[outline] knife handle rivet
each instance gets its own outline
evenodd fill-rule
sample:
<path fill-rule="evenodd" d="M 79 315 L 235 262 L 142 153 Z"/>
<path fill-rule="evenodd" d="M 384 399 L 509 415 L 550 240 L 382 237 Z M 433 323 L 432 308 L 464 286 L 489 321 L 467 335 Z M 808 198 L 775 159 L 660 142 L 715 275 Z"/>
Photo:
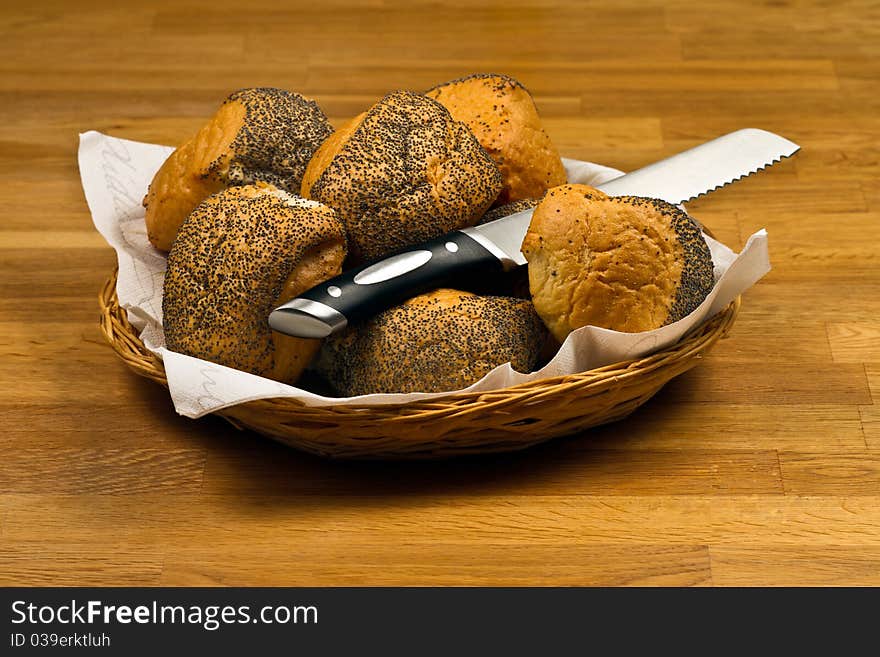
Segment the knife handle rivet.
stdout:
<path fill-rule="evenodd" d="M 339 287 L 335 286 L 329 286 L 327 289 L 327 293 L 332 297 L 336 298 L 341 297 L 342 291 Z"/>
<path fill-rule="evenodd" d="M 446 242 L 445 245 L 446 250 L 452 253 L 456 253 L 459 249 L 459 246 L 454 242 L 449 241 L 451 242 Z"/>

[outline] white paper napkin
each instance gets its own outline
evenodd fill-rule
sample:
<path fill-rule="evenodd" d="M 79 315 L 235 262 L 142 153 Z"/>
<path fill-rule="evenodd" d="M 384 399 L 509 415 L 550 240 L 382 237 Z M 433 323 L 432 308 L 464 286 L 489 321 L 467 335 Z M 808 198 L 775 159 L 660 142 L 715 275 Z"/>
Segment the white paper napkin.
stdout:
<path fill-rule="evenodd" d="M 172 400 L 178 413 L 195 418 L 238 403 L 269 397 L 292 397 L 308 405 L 398 404 L 414 400 L 443 396 L 452 393 L 378 394 L 344 398 L 327 398 L 292 386 L 167 350 L 162 329 L 162 295 L 166 255 L 152 247 L 147 239 L 142 202 L 152 177 L 173 149 L 169 147 L 118 139 L 91 130 L 80 135 L 79 162 L 82 185 L 96 228 L 116 251 L 119 265 L 117 297 L 146 347 L 163 359 Z M 538 372 L 524 374 L 514 371 L 509 364 L 500 365 L 465 391 L 486 391 L 547 377 L 576 373 L 624 360 L 645 356 L 679 340 L 688 330 L 719 312 L 770 270 L 766 232 L 761 230 L 750 237 L 740 255 L 713 239 L 706 237 L 714 261 L 716 284 L 706 300 L 691 314 L 675 323 L 648 332 L 629 334 L 588 326 L 571 333 L 553 359 Z M 596 185 L 621 175 L 619 171 L 596 164 L 565 159 L 568 182 Z"/>

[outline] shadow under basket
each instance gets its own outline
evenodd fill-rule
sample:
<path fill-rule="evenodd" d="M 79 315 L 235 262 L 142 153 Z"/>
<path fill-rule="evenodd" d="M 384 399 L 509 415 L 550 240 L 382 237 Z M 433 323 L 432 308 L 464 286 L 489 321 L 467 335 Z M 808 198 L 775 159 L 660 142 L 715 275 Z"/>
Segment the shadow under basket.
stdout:
<path fill-rule="evenodd" d="M 617 363 L 580 373 L 549 378 L 491 391 L 455 393 L 442 398 L 391 405 L 371 405 L 310 407 L 292 399 L 274 398 L 246 402 L 215 412 L 240 429 L 250 429 L 296 448 L 326 457 L 360 459 L 422 459 L 518 450 L 554 438 L 625 418 L 651 397 L 668 381 L 697 365 L 719 338 L 726 336 L 736 317 L 740 303 L 739 297 L 723 311 L 688 333 L 677 343 L 647 357 Z M 100 292 L 101 327 L 106 339 L 126 364 L 138 374 L 168 387 L 163 362 L 143 345 L 118 302 L 116 291 L 117 272 L 113 271 Z"/>

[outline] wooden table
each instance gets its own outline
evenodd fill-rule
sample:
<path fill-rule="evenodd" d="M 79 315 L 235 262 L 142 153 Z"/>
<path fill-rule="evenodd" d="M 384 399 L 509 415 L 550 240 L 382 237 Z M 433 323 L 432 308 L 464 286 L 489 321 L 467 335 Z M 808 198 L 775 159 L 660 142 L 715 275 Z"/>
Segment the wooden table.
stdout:
<path fill-rule="evenodd" d="M 462 0 L 446 4 L 408 0 L 281 3 L 215 1 L 209 11 L 188 0 L 119 7 L 115 0 L 4 3 L 0 23 L 0 423 L 0 585 L 366 585 L 391 584 L 530 585 L 880 585 L 880 13 L 875 2 L 778 3 L 672 0 L 574 3 L 550 0 L 507 0 L 475 9 Z M 700 366 L 673 382 L 628 420 L 512 455 L 438 463 L 374 464 L 326 462 L 233 428 L 218 418 L 190 421 L 175 414 L 165 390 L 129 372 L 102 340 L 97 325 L 96 291 L 115 264 L 114 254 L 95 231 L 83 198 L 76 163 L 77 133 L 91 128 L 128 139 L 175 144 L 196 130 L 227 93 L 242 86 L 278 85 L 314 96 L 337 125 L 394 88 L 422 89 L 470 71 L 499 70 L 520 78 L 534 93 L 548 129 L 563 154 L 628 170 L 736 128 L 755 126 L 778 132 L 803 145 L 798 157 L 690 205 L 693 213 L 734 249 L 761 226 L 769 230 L 773 271 L 747 294 L 733 333 Z"/>

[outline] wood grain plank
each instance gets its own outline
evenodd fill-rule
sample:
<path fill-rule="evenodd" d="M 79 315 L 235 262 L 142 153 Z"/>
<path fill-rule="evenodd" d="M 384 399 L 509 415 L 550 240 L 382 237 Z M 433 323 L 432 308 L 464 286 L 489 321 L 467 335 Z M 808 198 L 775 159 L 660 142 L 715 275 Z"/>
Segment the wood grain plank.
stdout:
<path fill-rule="evenodd" d="M 831 262 L 836 264 L 848 261 L 857 266 L 878 262 L 877 250 L 873 246 L 875 240 L 880 239 L 880 214 L 871 212 L 833 213 L 806 216 L 802 213 L 775 212 L 764 217 L 764 222 L 771 239 L 771 258 L 785 263 L 786 267 L 798 266 L 811 267 Z"/>
<path fill-rule="evenodd" d="M 47 542 L 43 540 L 31 543 L 20 543 L 12 546 L 0 543 L 0 586 L 154 586 L 159 584 L 163 568 L 163 555 L 155 551 L 121 545 L 77 545 Z"/>
<path fill-rule="evenodd" d="M 715 191 L 710 195 L 689 204 L 689 209 L 695 213 L 704 205 L 717 212 L 730 211 L 739 213 L 743 230 L 749 234 L 764 226 L 767 217 L 777 210 L 784 211 L 792 207 L 810 207 L 810 213 L 817 217 L 825 214 L 853 212 L 862 213 L 869 211 L 859 182 L 854 180 L 798 181 L 795 185 L 791 178 L 797 174 L 788 168 L 794 161 L 779 163 L 758 175 L 748 177 L 734 184 Z M 689 146 L 683 144 L 672 153 Z"/>
<path fill-rule="evenodd" d="M 75 296 L 97 308 L 97 292 L 108 275 L 112 272 L 116 262 L 115 252 L 108 246 L 102 249 L 94 248 L 70 248 L 54 252 L 50 264 L 45 257 L 42 249 L 3 249 L 3 262 L 0 266 L 4 278 L 0 283 L 0 294 L 7 299 L 39 299 L 58 296 Z M 84 288 L 93 291 L 84 299 Z M 76 223 L 83 222 L 80 215 Z"/>
<path fill-rule="evenodd" d="M 562 154 L 576 154 L 586 140 L 596 150 L 615 150 L 657 148 L 662 147 L 662 134 L 659 118 L 635 118 L 595 120 L 577 117 L 579 118 L 548 118 L 543 121 L 546 130 Z"/>
<path fill-rule="evenodd" d="M 860 451 L 865 449 L 865 437 L 862 431 L 865 416 L 854 406 L 745 405 L 705 403 L 667 403 L 661 393 L 623 422 L 596 428 L 577 440 L 577 450 L 643 450 L 652 451 L 797 449 L 820 450 L 825 448 Z M 86 408 L 76 408 L 64 403 L 0 403 L 0 416 L 7 428 L 3 440 L 10 446 L 30 447 L 38 444 L 47 450 L 66 445 L 78 447 L 102 445 L 194 447 L 231 452 L 264 440 L 252 433 L 238 431 L 221 419 L 212 417 L 193 420 L 176 415 L 166 389 L 144 380 L 138 389 L 139 397 L 102 402 L 94 401 Z M 124 413 L 125 423 L 119 422 Z"/>
<path fill-rule="evenodd" d="M 7 230 L 85 230 L 91 228 L 92 224 L 84 199 L 79 177 L 69 176 L 62 180 L 23 180 L 11 181 L 4 189 L 4 199 L 6 203 L 6 213 L 3 228 Z M 4 259 L 4 264 L 13 264 L 8 258 L 13 256 L 12 252 L 6 251 L 10 255 Z"/>
<path fill-rule="evenodd" d="M 319 32 L 307 32 L 297 39 L 297 45 L 291 49 L 289 36 L 282 34 L 253 33 L 245 43 L 246 57 L 252 61 L 268 62 L 276 66 L 285 62 L 295 63 L 304 57 L 311 65 L 330 66 L 345 62 L 385 62 L 403 58 L 467 62 L 478 61 L 489 53 L 495 61 L 525 63 L 548 52 L 544 38 L 555 38 L 560 41 L 553 53 L 554 60 L 562 62 L 644 61 L 648 57 L 673 64 L 681 60 L 681 42 L 677 35 L 647 31 L 640 28 L 602 32 L 580 20 L 572 21 L 564 28 L 554 25 L 540 30 L 542 39 L 537 41 L 534 28 L 520 27 L 516 36 L 497 32 L 493 20 L 503 20 L 503 16 L 482 21 L 469 17 L 465 23 L 458 16 L 436 24 L 422 26 L 422 34 L 400 33 L 383 25 L 383 38 L 378 41 L 370 31 L 351 29 L 344 32 L 347 47 L 341 52 L 337 43 L 329 41 Z M 486 60 L 485 65 L 474 65 L 474 70 L 494 71 L 499 69 Z M 591 39 L 578 38 L 585 29 L 591 29 Z M 470 73 L 460 64 L 458 77 Z M 345 26 L 335 25 L 334 30 L 345 30 Z M 443 22 L 453 25 L 445 30 Z"/>
<path fill-rule="evenodd" d="M 867 446 L 872 449 L 880 449 L 880 405 L 876 404 L 873 405 L 860 407 L 860 417 Z"/>
<path fill-rule="evenodd" d="M 870 261 L 860 260 L 847 277 L 835 274 L 833 267 L 824 267 L 817 271 L 809 267 L 794 267 L 789 260 L 785 267 L 777 267 L 744 295 L 743 313 L 751 313 L 751 304 L 755 303 L 755 315 L 764 315 L 773 323 L 765 334 L 772 337 L 778 320 L 770 320 L 775 305 L 779 318 L 785 318 L 793 329 L 802 326 L 807 327 L 807 339 L 815 340 L 816 330 L 824 331 L 824 322 L 871 322 L 877 318 L 876 308 L 869 300 L 880 296 L 880 276 L 874 276 L 874 272 L 865 268 L 865 263 Z M 831 361 L 830 344 L 827 348 L 827 356 L 817 360 Z M 794 349 L 781 339 L 781 348 Z M 785 302 L 780 302 L 780 295 L 785 295 Z M 803 361 L 810 362 L 813 357 L 805 357 Z"/>
<path fill-rule="evenodd" d="M 799 153 L 793 162 L 800 179 L 807 179 L 821 173 L 827 178 L 836 176 L 836 171 L 821 167 L 820 160 L 813 159 L 813 155 L 822 155 L 841 149 L 855 155 L 865 151 L 869 152 L 877 146 L 872 137 L 878 132 L 878 118 L 871 114 L 862 115 L 856 112 L 847 112 L 847 123 L 843 126 L 836 115 L 841 112 L 830 112 L 824 115 L 787 119 L 792 136 L 807 145 L 807 149 Z M 841 95 L 843 102 L 861 102 L 861 96 L 857 99 Z"/>
<path fill-rule="evenodd" d="M 0 117 L 3 121 L 1 128 L 4 139 L 13 140 L 19 127 L 29 129 L 28 138 L 23 145 L 33 144 L 33 137 L 63 131 L 68 137 L 75 137 L 77 133 L 89 128 L 98 121 L 104 122 L 120 120 L 151 119 L 174 117 L 191 117 L 204 121 L 224 99 L 223 87 L 216 90 L 193 89 L 181 94 L 170 94 L 162 88 L 118 91 L 82 88 L 75 90 L 24 90 L 0 91 Z M 66 165 L 75 168 L 68 150 L 65 160 Z M 30 165 L 20 173 L 38 173 Z M 70 112 L 71 105 L 76 108 L 75 114 Z M 107 107 L 112 107 L 114 111 L 108 114 Z"/>
<path fill-rule="evenodd" d="M 639 56 L 675 61 L 681 58 L 679 36 L 651 28 L 662 15 L 662 9 L 605 7 L 601 16 L 592 16 L 580 7 L 558 4 L 550 11 L 543 7 L 524 5 L 514 12 L 508 7 L 473 4 L 467 8 L 467 20 L 462 20 L 462 9 L 443 4 L 431 7 L 431 21 L 421 21 L 426 9 L 402 5 L 378 9 L 353 6 L 342 12 L 329 8 L 317 8 L 308 13 L 310 30 L 298 32 L 298 45 L 291 48 L 288 35 L 290 24 L 302 22 L 302 12 L 270 11 L 279 21 L 268 30 L 263 20 L 245 21 L 236 33 L 248 34 L 248 53 L 270 62 L 302 51 L 312 63 L 348 61 L 389 61 L 441 59 L 474 60 L 487 54 L 507 60 L 526 60 L 549 55 L 559 61 L 593 61 L 605 59 L 632 60 Z M 215 15 L 199 22 L 199 28 L 211 33 L 224 32 L 231 27 L 225 17 Z M 382 39 L 377 41 L 373 30 L 362 28 L 366 24 L 381 25 Z M 166 14 L 157 17 L 157 24 L 167 19 L 172 25 L 180 19 Z M 330 43 L 323 35 L 329 30 L 337 34 L 339 40 Z M 591 39 L 581 38 L 588 29 Z M 548 41 L 554 41 L 552 51 L 548 47 Z M 344 41 L 345 49 L 339 47 L 339 41 Z M 615 29 L 604 29 L 611 23 Z"/>
<path fill-rule="evenodd" d="M 78 148 L 78 133 L 88 128 L 116 137 L 157 144 L 175 145 L 197 132 L 208 117 L 212 115 L 232 90 L 212 92 L 205 97 L 213 99 L 205 102 L 201 114 L 197 116 L 186 116 L 166 115 L 133 119 L 125 118 L 94 118 L 87 123 L 83 120 L 55 125 L 50 128 L 33 122 L 19 122 L 4 128 L 0 128 L 0 138 L 9 146 L 11 155 L 21 154 L 33 157 L 49 167 L 58 167 L 63 162 L 65 176 L 55 176 L 60 182 L 72 180 L 71 172 L 75 174 L 77 182 L 77 202 L 73 204 L 73 194 L 69 195 L 72 207 L 87 209 L 83 196 L 78 170 L 71 161 L 71 152 Z M 38 188 L 39 180 L 24 180 L 20 178 L 14 181 L 20 189 L 19 198 L 25 203 L 34 201 L 33 195 Z M 8 174 L 15 161 L 11 158 L 6 169 L 0 169 L 0 173 Z"/>
<path fill-rule="evenodd" d="M 573 89 L 602 89 L 609 92 L 640 90 L 667 90 L 674 87 L 684 93 L 694 89 L 714 88 L 732 92 L 762 90 L 795 90 L 834 91 L 838 85 L 831 61 L 815 60 L 758 60 L 750 62 L 703 61 L 695 62 L 682 62 L 674 66 L 662 61 L 565 63 L 540 64 L 540 75 L 535 74 L 536 65 L 527 58 L 515 61 L 501 58 L 470 59 L 468 68 L 463 68 L 460 61 L 435 59 L 415 61 L 404 64 L 392 64 L 385 60 L 349 62 L 344 65 L 317 62 L 310 66 L 303 87 L 304 92 L 316 94 L 343 87 L 355 93 L 370 93 L 381 96 L 390 88 L 424 89 L 474 70 L 497 70 L 501 66 L 511 75 L 522 80 L 534 94 L 564 94 Z"/>
<path fill-rule="evenodd" d="M 534 495 L 526 486 L 517 494 L 457 496 L 454 490 L 427 483 L 420 489 L 401 494 L 364 491 L 362 495 L 327 495 L 247 494 L 236 496 L 187 493 L 171 496 L 162 491 L 147 491 L 138 496 L 83 493 L 60 495 L 54 492 L 0 496 L 7 515 L 1 538 L 13 545 L 62 535 L 70 544 L 97 545 L 120 542 L 133 546 L 150 546 L 176 555 L 187 548 L 192 556 L 208 545 L 227 553 L 249 546 L 257 551 L 279 549 L 318 556 L 327 548 L 366 545 L 387 550 L 389 562 L 399 544 L 500 545 L 534 547 L 613 545 L 675 546 L 700 544 L 746 546 L 818 546 L 841 545 L 880 547 L 880 496 L 835 497 L 831 495 L 802 497 L 789 495 L 704 496 L 548 495 Z"/>
<path fill-rule="evenodd" d="M 0 387 L 0 403 L 51 403 L 60 399 L 72 406 L 78 406 L 111 402 L 123 406 L 127 400 L 149 398 L 150 393 L 145 391 L 145 380 L 134 374 L 120 361 L 109 346 L 95 348 L 91 354 L 82 349 L 75 358 L 62 355 L 50 360 L 35 360 L 24 357 L 0 364 L 0 379 L 7 381 L 27 380 L 27 385 L 19 388 L 8 386 Z M 123 411 L 120 415 L 120 424 L 128 419 Z M 92 372 L 92 377 L 84 381 L 84 372 Z"/>
<path fill-rule="evenodd" d="M 71 6 L 62 0 L 43 0 L 38 5 L 26 6 L 4 5 L 5 14 L 10 19 L 3 24 L 7 32 L 22 33 L 40 33 L 50 30 L 69 31 L 83 35 L 83 41 L 89 41 L 96 34 L 107 31 L 121 31 L 133 35 L 146 34 L 156 11 L 149 7 L 132 7 L 130 11 L 105 0 L 85 0 L 77 5 L 76 11 L 71 11 Z"/>
<path fill-rule="evenodd" d="M 835 323 L 827 323 L 827 333 L 833 356 L 834 362 L 849 363 L 880 362 L 880 323 Z"/>
<path fill-rule="evenodd" d="M 364 32 L 364 24 L 381 25 L 387 38 L 416 42 L 429 38 L 449 38 L 455 35 L 490 38 L 492 34 L 527 35 L 537 30 L 546 35 L 575 33 L 582 25 L 590 25 L 598 32 L 609 27 L 656 34 L 657 23 L 663 19 L 663 9 L 659 7 L 605 7 L 605 12 L 584 12 L 582 8 L 556 3 L 550 12 L 539 3 L 521 3 L 514 12 L 504 5 L 468 5 L 467 21 L 462 20 L 461 7 L 446 5 L 432 6 L 431 21 L 426 21 L 424 8 L 398 2 L 397 6 L 361 6 L 357 3 L 347 2 L 310 6 L 307 11 L 308 23 L 314 36 L 331 32 L 353 36 Z M 303 9 L 280 9 L 277 5 L 231 23 L 227 11 L 215 8 L 179 9 L 165 9 L 157 12 L 153 26 L 156 31 L 168 34 L 183 32 L 189 34 L 219 33 L 273 35 L 288 33 L 304 23 Z M 341 3 L 348 11 L 338 11 Z M 395 57 L 386 55 L 386 60 L 394 61 Z"/>
<path fill-rule="evenodd" d="M 875 495 L 880 488 L 880 456 L 874 452 L 856 453 L 838 453 L 828 450 L 814 453 L 780 451 L 779 456 L 783 482 L 786 494 L 809 495 Z"/>
<path fill-rule="evenodd" d="M 149 446 L 155 448 L 202 448 L 212 446 L 220 440 L 241 440 L 248 443 L 246 436 L 219 418 L 211 417 L 197 421 L 177 415 L 166 389 L 143 379 L 137 391 L 139 395 L 103 402 L 95 400 L 87 405 L 76 406 L 68 402 L 0 402 L 0 417 L 4 425 L 3 444 L 10 448 L 41 450 L 49 451 L 66 447 L 123 447 L 133 449 Z"/>
<path fill-rule="evenodd" d="M 584 441 L 585 445 L 620 449 L 683 449 L 777 449 L 822 451 L 826 449 L 864 451 L 865 438 L 862 432 L 863 418 L 855 405 L 779 405 L 682 402 L 670 403 L 662 391 L 621 424 L 595 428 Z"/>
<path fill-rule="evenodd" d="M 153 389 L 145 386 L 147 382 L 130 371 L 118 358 L 102 336 L 96 322 L 77 325 L 72 323 L 28 322 L 19 324 L 6 322 L 0 338 L 0 380 L 10 381 L 27 380 L 27 386 L 0 386 L 0 403 L 50 403 L 62 400 L 74 407 L 88 407 L 90 403 L 106 404 L 110 402 L 122 404 L 132 398 L 155 399 Z M 96 367 L 100 368 L 101 376 L 93 376 Z M 44 316 L 48 308 L 38 308 Z M 93 311 L 97 316 L 97 303 Z"/>
<path fill-rule="evenodd" d="M 807 31 L 838 28 L 848 28 L 851 35 L 856 36 L 859 27 L 865 28 L 865 19 L 876 18 L 876 9 L 873 3 L 863 1 L 834 3 L 774 4 L 750 3 L 750 11 L 743 11 L 743 4 L 727 0 L 698 6 L 685 2 L 678 1 L 667 3 L 667 29 L 689 33 L 716 29 L 720 26 L 736 26 L 747 34 L 770 29 L 778 29 L 787 33 L 787 28 Z"/>
<path fill-rule="evenodd" d="M 48 321 L 28 323 L 12 322 L 0 322 L 0 358 L 19 357 L 40 360 L 47 356 L 70 352 L 79 348 L 91 351 L 94 346 L 103 348 L 108 346 L 101 337 L 96 322 L 89 322 L 78 325 L 67 321 L 59 321 Z"/>
<path fill-rule="evenodd" d="M 710 546 L 713 583 L 719 586 L 735 586 L 752 585 L 758 581 L 764 586 L 876 586 L 880 576 L 880 549 L 872 547 L 834 546 L 815 548 L 796 546 L 782 548 L 760 547 Z"/>
<path fill-rule="evenodd" d="M 596 89 L 584 89 L 581 97 L 583 115 L 607 118 L 661 116 L 669 130 L 692 130 L 691 122 L 738 121 L 738 128 L 744 125 L 759 125 L 765 129 L 785 135 L 794 128 L 798 131 L 809 130 L 814 136 L 823 134 L 818 127 L 825 129 L 836 126 L 836 133 L 849 140 L 851 134 L 839 123 L 842 115 L 859 127 L 861 121 L 874 122 L 880 101 L 867 92 L 829 93 L 813 90 L 759 89 L 745 89 L 734 92 L 709 86 L 682 92 L 673 87 L 666 89 L 637 89 L 615 90 L 613 94 L 597 93 Z"/>
<path fill-rule="evenodd" d="M 866 375 L 874 404 L 880 403 L 880 364 L 874 363 L 866 363 L 865 366 Z"/>
<path fill-rule="evenodd" d="M 386 546 L 328 545 L 318 553 L 292 553 L 282 545 L 272 549 L 243 548 L 233 560 L 231 553 L 215 548 L 193 556 L 185 549 L 167 558 L 160 584 L 179 583 L 202 585 L 313 586 L 317 585 L 348 586 L 368 581 L 373 585 L 484 586 L 684 586 L 711 584 L 708 550 L 705 546 L 624 546 L 610 545 L 542 547 L 521 546 L 463 545 L 454 544 L 396 545 L 394 563 L 388 564 Z M 275 573 L 265 570 L 264 563 L 275 563 Z"/>
<path fill-rule="evenodd" d="M 71 297 L 63 297 L 48 295 L 40 299 L 40 304 L 33 303 L 23 304 L 20 299 L 0 298 L 0 321 L 7 323 L 40 323 L 45 317 L 45 308 L 51 308 L 59 316 L 68 318 L 73 325 L 97 324 L 96 315 L 98 287 L 95 287 L 93 296 L 87 295 L 84 289 L 81 294 Z M 4 271 L 0 266 L 0 272 Z"/>
<path fill-rule="evenodd" d="M 36 445 L 30 449 L 18 449 L 0 443 L 0 456 L 4 463 L 4 471 L 0 480 L 0 491 L 8 493 L 46 492 L 47 481 L 56 492 L 81 493 L 97 493 L 119 495 L 137 495 L 150 491 L 163 490 L 173 494 L 200 490 L 205 459 L 204 452 L 196 449 L 173 449 L 148 447 L 76 447 L 57 448 L 49 452 Z"/>
<path fill-rule="evenodd" d="M 861 185 L 863 196 L 871 208 L 875 208 L 880 206 L 880 189 L 870 181 L 861 181 L 860 185 Z"/>
<path fill-rule="evenodd" d="M 669 383 L 664 389 L 664 398 L 670 403 L 682 402 L 745 403 L 756 400 L 766 405 L 788 405 L 793 403 L 810 405 L 833 404 L 865 404 L 870 402 L 870 395 L 862 366 L 855 364 L 819 363 L 795 363 L 772 360 L 764 363 L 764 367 L 756 367 L 754 363 L 721 362 L 710 359 Z"/>
<path fill-rule="evenodd" d="M 766 360 L 789 362 L 831 362 L 831 352 L 825 328 L 822 322 L 806 308 L 779 308 L 777 291 L 765 289 L 763 281 L 745 295 L 740 315 L 729 337 L 718 342 L 711 356 L 731 363 Z M 768 336 L 772 336 L 772 341 L 768 341 Z"/>
<path fill-rule="evenodd" d="M 27 91 L 57 90 L 68 91 L 80 91 L 84 88 L 100 91 L 132 92 L 137 93 L 145 89 L 158 91 L 185 93 L 192 89 L 228 93 L 238 88 L 258 86 L 273 86 L 292 89 L 306 88 L 307 76 L 305 66 L 288 64 L 260 73 L 254 73 L 253 64 L 240 63 L 215 54 L 213 70 L 206 65 L 198 70 L 198 75 L 184 75 L 179 72 L 150 68 L 135 67 L 114 69 L 110 65 L 90 70 L 79 70 L 74 67 L 60 66 L 49 69 L 36 65 L 31 68 L 19 64 L 13 67 L 0 65 L 0 91 L 13 92 L 20 89 Z"/>
<path fill-rule="evenodd" d="M 15 230 L 0 230 L 0 250 L 7 249 L 39 249 L 44 250 L 73 249 L 107 249 L 107 243 L 101 235 L 95 231 L 37 231 Z"/>
<path fill-rule="evenodd" d="M 834 69 L 842 91 L 851 94 L 856 94 L 860 97 L 876 95 L 877 79 L 880 72 L 880 64 L 876 57 L 864 56 L 853 56 L 849 57 L 835 57 L 834 62 Z"/>
<path fill-rule="evenodd" d="M 850 140 L 840 140 L 844 142 L 829 148 L 811 148 L 796 165 L 799 179 L 805 181 L 852 180 L 862 180 L 869 183 L 876 180 L 880 170 L 878 162 L 880 151 L 876 146 L 868 147 L 853 147 L 845 142 L 853 140 L 851 136 Z M 871 138 L 870 134 L 865 134 L 863 138 Z M 806 143 L 811 143 L 806 140 L 801 140 Z"/>
<path fill-rule="evenodd" d="M 734 60 L 779 58 L 784 59 L 797 58 L 808 52 L 817 57 L 832 59 L 843 57 L 880 54 L 879 49 L 871 48 L 869 39 L 854 38 L 853 30 L 828 24 L 818 29 L 796 29 L 792 24 L 771 27 L 763 26 L 759 29 L 745 31 L 737 19 L 735 26 L 726 27 L 720 22 L 707 29 L 690 32 L 682 37 L 682 55 L 684 59 L 729 59 Z"/>
<path fill-rule="evenodd" d="M 66 70 L 80 72 L 114 72 L 163 71 L 185 73 L 191 69 L 193 58 L 209 56 L 209 62 L 217 61 L 219 52 L 234 66 L 244 55 L 246 38 L 242 35 L 225 35 L 221 38 L 195 35 L 151 34 L 144 27 L 139 39 L 137 27 L 130 21 L 125 21 L 135 29 L 131 31 L 122 25 L 108 27 L 100 39 L 86 40 L 65 25 L 53 27 L 44 26 L 39 30 L 22 30 L 9 33 L 0 43 L 1 62 L 42 60 L 55 62 Z M 113 59 L 108 61 L 105 57 L 108 51 L 113 53 Z"/>

